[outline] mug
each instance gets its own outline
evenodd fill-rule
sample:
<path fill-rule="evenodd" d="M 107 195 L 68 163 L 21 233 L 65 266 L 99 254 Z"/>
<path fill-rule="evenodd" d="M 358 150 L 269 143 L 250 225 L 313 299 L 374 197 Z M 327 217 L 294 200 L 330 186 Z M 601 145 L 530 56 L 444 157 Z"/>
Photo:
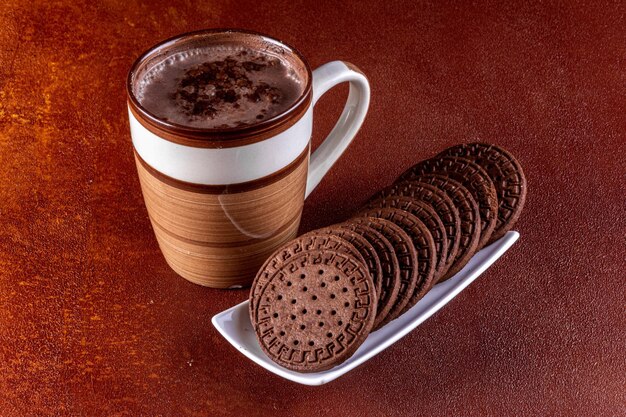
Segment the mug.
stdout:
<path fill-rule="evenodd" d="M 174 271 L 191 282 L 214 288 L 237 288 L 250 285 L 261 265 L 274 251 L 297 234 L 304 201 L 350 144 L 362 124 L 369 106 L 370 90 L 367 78 L 358 68 L 348 62 L 336 61 L 330 62 L 312 71 L 303 56 L 295 49 L 280 41 L 258 33 L 238 30 L 207 30 L 179 35 L 151 48 L 136 60 L 128 74 L 127 85 L 129 122 L 137 170 L 146 207 L 157 241 L 166 261 Z M 204 42 L 223 43 L 242 42 L 255 45 L 262 50 L 280 57 L 303 75 L 304 91 L 289 109 L 267 120 L 242 127 L 206 129 L 181 125 L 157 117 L 141 105 L 135 93 L 135 82 L 151 68 L 175 52 Z M 326 91 L 343 82 L 350 83 L 349 95 L 340 118 L 323 143 L 311 154 L 313 107 Z"/>

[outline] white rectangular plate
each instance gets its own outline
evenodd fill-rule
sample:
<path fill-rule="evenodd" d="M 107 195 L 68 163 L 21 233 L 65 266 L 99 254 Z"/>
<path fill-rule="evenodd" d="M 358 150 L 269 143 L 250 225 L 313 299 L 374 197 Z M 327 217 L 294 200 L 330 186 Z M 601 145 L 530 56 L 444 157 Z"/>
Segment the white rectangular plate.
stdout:
<path fill-rule="evenodd" d="M 365 362 L 403 337 L 440 309 L 470 284 L 508 250 L 519 237 L 519 232 L 511 231 L 500 239 L 476 253 L 467 265 L 452 278 L 436 285 L 414 306 L 403 315 L 376 331 L 371 333 L 353 356 L 341 364 L 329 370 L 316 373 L 300 373 L 289 370 L 278 365 L 266 356 L 259 346 L 254 330 L 249 318 L 248 300 L 214 316 L 212 322 L 219 332 L 235 347 L 248 358 L 273 373 L 289 380 L 306 385 L 320 385 L 330 382 Z"/>

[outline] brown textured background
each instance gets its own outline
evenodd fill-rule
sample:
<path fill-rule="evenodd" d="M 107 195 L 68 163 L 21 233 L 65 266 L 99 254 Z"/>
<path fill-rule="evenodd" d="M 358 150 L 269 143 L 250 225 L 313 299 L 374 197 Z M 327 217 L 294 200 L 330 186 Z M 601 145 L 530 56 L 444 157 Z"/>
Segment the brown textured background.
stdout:
<path fill-rule="evenodd" d="M 455 2 L 210 1 L 4 1 L 0 10 L 0 415 L 208 415 L 355 415 L 626 415 L 626 22 L 624 2 L 545 2 L 541 5 Z M 279 379 L 247 360 L 219 336 L 209 322 L 212 315 L 246 298 L 247 292 L 203 289 L 176 276 L 163 261 L 150 227 L 134 168 L 126 114 L 124 85 L 127 68 L 139 53 L 161 39 L 183 32 L 207 27 L 241 27 L 269 33 L 298 47 L 314 67 L 334 58 L 355 62 L 370 78 L 373 90 L 370 114 L 352 146 L 306 203 L 302 231 L 343 219 L 367 197 L 413 163 L 458 142 L 479 139 L 503 145 L 520 158 L 528 177 L 529 197 L 518 227 L 521 240 L 492 268 L 447 307 L 395 345 L 346 376 L 323 387 L 307 388 Z M 323 98 L 317 108 L 314 141 L 317 145 L 338 115 L 347 90 L 344 86 Z"/>

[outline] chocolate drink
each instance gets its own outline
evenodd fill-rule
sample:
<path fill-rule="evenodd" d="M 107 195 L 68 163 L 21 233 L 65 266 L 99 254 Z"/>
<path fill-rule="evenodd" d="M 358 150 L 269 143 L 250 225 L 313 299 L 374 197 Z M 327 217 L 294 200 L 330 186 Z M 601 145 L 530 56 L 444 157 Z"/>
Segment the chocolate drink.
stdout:
<path fill-rule="evenodd" d="M 158 43 L 140 55 L 130 68 L 126 82 L 129 123 L 138 175 L 145 203 L 156 238 L 166 261 L 174 271 L 189 281 L 216 288 L 249 286 L 262 264 L 282 245 L 297 235 L 305 198 L 351 141 L 362 122 L 369 103 L 369 88 L 366 77 L 353 65 L 339 61 L 331 62 L 320 68 L 320 79 L 315 93 L 319 95 L 342 82 L 349 81 L 351 93 L 341 118 L 326 145 L 320 148 L 316 157 L 311 157 L 314 98 L 312 72 L 304 57 L 293 47 L 263 34 L 232 29 L 215 29 L 185 33 Z"/>
<path fill-rule="evenodd" d="M 189 45 L 179 50 L 172 51 L 160 61 L 148 68 L 135 79 L 134 92 L 141 105 L 156 117 L 164 121 L 193 128 L 218 129 L 245 127 L 270 119 L 288 110 L 302 94 L 305 87 L 302 74 L 279 54 L 239 42 L 214 44 L 208 43 Z"/>

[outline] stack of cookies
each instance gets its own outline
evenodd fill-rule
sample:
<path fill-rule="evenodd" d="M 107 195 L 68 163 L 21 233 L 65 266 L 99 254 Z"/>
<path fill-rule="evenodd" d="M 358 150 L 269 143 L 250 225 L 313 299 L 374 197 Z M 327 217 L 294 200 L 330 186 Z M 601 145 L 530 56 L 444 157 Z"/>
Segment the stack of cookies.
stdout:
<path fill-rule="evenodd" d="M 252 286 L 250 297 L 250 315 L 261 347 L 272 360 L 289 369 L 301 372 L 317 372 L 332 368 L 349 358 L 366 338 L 370 331 L 376 330 L 398 317 L 417 303 L 435 284 L 451 277 L 463 268 L 477 250 L 503 236 L 517 220 L 524 204 L 526 193 L 526 182 L 520 163 L 507 151 L 494 145 L 474 143 L 451 147 L 433 158 L 418 163 L 407 170 L 391 185 L 373 195 L 357 214 L 345 222 L 309 232 L 288 243 L 275 252 L 260 269 Z"/>

